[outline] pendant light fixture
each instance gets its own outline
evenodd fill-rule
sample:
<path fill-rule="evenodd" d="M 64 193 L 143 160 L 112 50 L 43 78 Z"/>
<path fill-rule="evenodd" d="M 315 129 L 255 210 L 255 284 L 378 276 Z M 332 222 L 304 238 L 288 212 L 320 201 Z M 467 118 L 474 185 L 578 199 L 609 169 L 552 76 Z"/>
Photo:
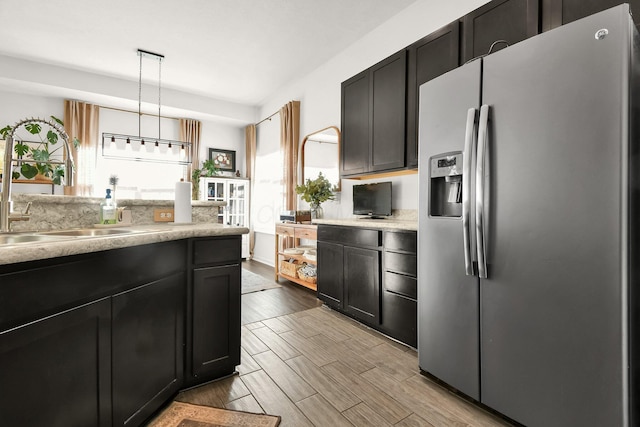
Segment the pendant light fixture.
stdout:
<path fill-rule="evenodd" d="M 161 72 L 164 55 L 138 49 L 139 63 L 138 120 L 138 136 L 109 133 L 102 133 L 102 154 L 104 158 L 179 164 L 187 165 L 192 163 L 191 143 L 172 140 L 161 139 Z M 142 65 L 144 57 L 158 60 L 158 138 L 141 137 L 141 118 L 143 114 L 141 110 L 142 86 Z M 150 151 L 144 141 L 154 141 L 150 146 Z M 174 153 L 173 146 L 180 147 L 178 152 Z"/>

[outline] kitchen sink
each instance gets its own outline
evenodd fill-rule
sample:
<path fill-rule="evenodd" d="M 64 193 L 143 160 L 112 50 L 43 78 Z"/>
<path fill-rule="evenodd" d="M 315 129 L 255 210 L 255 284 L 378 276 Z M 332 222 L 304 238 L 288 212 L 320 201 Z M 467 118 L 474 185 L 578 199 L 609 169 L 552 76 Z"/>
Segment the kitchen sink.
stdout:
<path fill-rule="evenodd" d="M 140 233 L 141 231 L 137 230 L 112 228 L 100 229 L 87 228 L 85 229 L 73 229 L 61 230 L 24 232 L 0 234 L 0 245 L 13 245 L 27 243 L 51 242 L 69 240 L 74 238 L 105 237 Z"/>
<path fill-rule="evenodd" d="M 80 229 L 58 230 L 38 233 L 39 235 L 50 236 L 60 236 L 83 237 L 87 237 L 108 236 L 115 235 L 130 234 L 138 232 L 138 231 L 127 229 L 103 228 L 99 229 L 87 228 L 85 229 Z"/>
<path fill-rule="evenodd" d="M 56 241 L 61 239 L 55 236 L 31 234 L 0 234 L 0 245 L 10 245 L 23 243 L 27 243 Z"/>

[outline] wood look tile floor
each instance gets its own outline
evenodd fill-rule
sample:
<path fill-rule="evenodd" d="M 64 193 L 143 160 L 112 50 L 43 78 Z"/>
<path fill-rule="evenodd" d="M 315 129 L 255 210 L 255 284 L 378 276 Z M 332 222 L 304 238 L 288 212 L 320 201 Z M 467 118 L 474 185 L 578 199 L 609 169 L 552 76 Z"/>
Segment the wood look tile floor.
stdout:
<path fill-rule="evenodd" d="M 236 375 L 180 393 L 175 399 L 184 402 L 258 413 L 281 415 L 281 427 L 328 426 L 418 426 L 441 427 L 510 426 L 510 424 L 456 396 L 419 373 L 416 351 L 392 340 L 322 305 L 313 292 L 292 283 L 281 281 L 282 287 L 242 295 L 242 359 Z M 243 262 L 244 267 L 273 281 L 273 269 L 257 262 Z"/>

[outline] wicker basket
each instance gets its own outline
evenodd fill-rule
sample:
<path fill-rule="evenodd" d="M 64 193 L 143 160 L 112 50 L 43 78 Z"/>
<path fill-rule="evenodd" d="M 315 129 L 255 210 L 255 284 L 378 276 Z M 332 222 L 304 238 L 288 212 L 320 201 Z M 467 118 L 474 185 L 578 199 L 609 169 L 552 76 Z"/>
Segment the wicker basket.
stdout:
<path fill-rule="evenodd" d="M 293 277 L 297 277 L 297 271 L 305 265 L 301 264 L 300 264 L 296 262 L 289 262 L 285 260 L 284 260 L 280 262 L 280 272 L 283 274 Z"/>
<path fill-rule="evenodd" d="M 314 274 L 314 276 L 307 276 L 305 273 L 304 269 L 299 269 L 297 272 L 297 277 L 306 282 L 314 284 L 317 282 L 317 278 Z"/>

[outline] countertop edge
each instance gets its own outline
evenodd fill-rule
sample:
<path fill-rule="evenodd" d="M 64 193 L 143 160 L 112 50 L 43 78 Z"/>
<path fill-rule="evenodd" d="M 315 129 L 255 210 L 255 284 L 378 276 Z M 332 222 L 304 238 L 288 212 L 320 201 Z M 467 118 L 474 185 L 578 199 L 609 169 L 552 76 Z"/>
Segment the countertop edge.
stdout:
<path fill-rule="evenodd" d="M 24 243 L 12 245 L 0 245 L 0 265 L 15 264 L 19 263 L 81 254 L 169 241 L 200 237 L 209 237 L 231 235 L 240 235 L 249 233 L 249 228 L 212 224 L 191 224 L 173 225 L 169 224 L 157 225 L 150 225 L 132 226 L 119 228 L 129 228 L 134 232 L 130 234 L 88 237 L 70 237 L 54 241 Z"/>
<path fill-rule="evenodd" d="M 335 225 L 356 227 L 363 228 L 372 228 L 392 230 L 396 230 L 417 231 L 418 226 L 417 221 L 411 220 L 401 220 L 385 219 L 381 220 L 353 218 L 355 219 L 313 219 L 311 223 L 318 225 Z"/>

